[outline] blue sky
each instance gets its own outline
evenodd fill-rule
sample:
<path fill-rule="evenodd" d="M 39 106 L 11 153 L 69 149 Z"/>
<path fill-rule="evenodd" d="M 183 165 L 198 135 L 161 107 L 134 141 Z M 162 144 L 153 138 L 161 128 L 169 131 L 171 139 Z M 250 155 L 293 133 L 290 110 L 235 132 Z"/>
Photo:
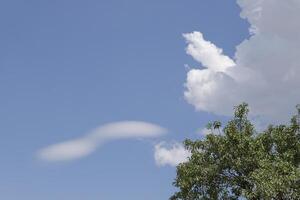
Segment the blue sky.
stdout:
<path fill-rule="evenodd" d="M 185 53 L 186 42 L 181 34 L 200 30 L 207 39 L 223 49 L 225 54 L 233 57 L 236 46 L 249 36 L 248 31 L 249 23 L 240 18 L 240 9 L 234 0 L 223 1 L 215 0 L 197 0 L 183 1 L 179 0 L 125 1 L 108 0 L 92 1 L 18 1 L 12 0 L 0 2 L 1 45 L 0 52 L 0 118 L 1 122 L 0 131 L 2 137 L 0 141 L 0 199 L 11 200 L 66 200 L 99 199 L 162 200 L 167 199 L 176 189 L 171 185 L 175 175 L 175 168 L 170 166 L 157 166 L 153 157 L 154 145 L 162 141 L 181 141 L 186 138 L 197 138 L 196 130 L 203 127 L 208 121 L 219 118 L 209 112 L 196 112 L 194 107 L 186 102 L 183 95 L 187 72 L 186 64 L 192 67 L 200 65 Z M 97 127 L 108 123 L 125 120 L 134 120 L 150 122 L 168 129 L 168 134 L 155 139 L 133 139 L 112 141 L 101 146 L 91 155 L 69 162 L 44 162 L 36 157 L 38 150 L 52 144 L 79 137 Z"/>

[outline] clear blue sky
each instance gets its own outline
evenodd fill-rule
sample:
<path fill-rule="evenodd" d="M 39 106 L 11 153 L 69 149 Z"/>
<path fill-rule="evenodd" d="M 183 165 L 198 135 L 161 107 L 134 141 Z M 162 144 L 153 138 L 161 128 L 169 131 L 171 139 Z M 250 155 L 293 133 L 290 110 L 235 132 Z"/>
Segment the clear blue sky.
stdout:
<path fill-rule="evenodd" d="M 91 129 L 105 123 L 123 120 L 140 120 L 158 124 L 169 129 L 169 134 L 158 140 L 173 141 L 181 141 L 185 138 L 196 138 L 195 130 L 202 127 L 216 116 L 201 112 L 195 112 L 194 108 L 184 100 L 183 95 L 186 72 L 184 65 L 197 66 L 190 56 L 186 55 L 184 49 L 186 45 L 181 33 L 200 31 L 205 34 L 207 39 L 222 47 L 227 55 L 233 56 L 235 46 L 247 37 L 248 24 L 239 17 L 239 9 L 234 0 L 221 1 L 217 0 L 162 0 L 141 1 L 91 0 L 81 1 L 73 0 L 39 1 L 3 0 L 0 4 L 0 131 L 0 199 L 9 200 L 116 200 L 120 199 L 137 200 L 165 200 L 174 192 L 172 184 L 175 174 L 175 167 L 157 167 L 153 158 L 153 146 L 150 141 L 125 140 L 112 142 L 103 146 L 95 153 L 85 158 L 68 163 L 45 163 L 37 159 L 35 155 L 37 150 L 47 145 L 80 136 Z"/>

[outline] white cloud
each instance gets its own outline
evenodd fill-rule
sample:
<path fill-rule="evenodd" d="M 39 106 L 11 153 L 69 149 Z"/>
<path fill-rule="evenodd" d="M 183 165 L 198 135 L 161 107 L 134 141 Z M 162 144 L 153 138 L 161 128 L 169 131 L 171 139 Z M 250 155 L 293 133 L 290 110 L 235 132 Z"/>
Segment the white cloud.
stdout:
<path fill-rule="evenodd" d="M 199 135 L 202 136 L 206 136 L 210 134 L 214 134 L 215 133 L 211 130 L 206 128 L 201 128 L 203 129 L 199 129 L 195 132 Z"/>
<path fill-rule="evenodd" d="M 218 49 L 215 45 L 208 41 L 204 40 L 202 33 L 198 32 L 194 32 L 194 33 L 183 34 L 183 35 L 188 43 L 188 45 L 186 49 L 187 54 L 191 55 L 195 60 L 201 62 L 203 66 L 217 71 L 222 71 L 229 67 L 231 67 L 235 65 L 234 61 L 233 61 L 227 56 L 223 55 L 223 50 L 219 48 Z"/>
<path fill-rule="evenodd" d="M 162 134 L 166 133 L 167 130 L 157 125 L 145 122 L 135 121 L 124 121 L 120 122 L 117 122 L 104 125 L 97 128 L 80 138 L 75 139 L 51 145 L 42 149 L 38 151 L 38 157 L 43 160 L 48 161 L 65 161 L 77 159 L 88 155 L 94 152 L 98 146 L 105 142 L 112 140 L 131 138 L 148 138 L 161 136 Z"/>
<path fill-rule="evenodd" d="M 168 165 L 172 166 L 176 166 L 179 164 L 187 161 L 189 156 L 190 156 L 190 152 L 187 151 L 182 144 L 178 143 L 169 144 L 169 145 L 163 142 L 156 145 L 155 144 L 155 149 L 154 156 L 156 163 L 159 166 L 164 166 Z"/>
<path fill-rule="evenodd" d="M 223 54 L 221 49 L 217 47 L 210 42 L 205 40 L 200 32 L 195 32 L 183 35 L 188 43 L 187 53 L 203 65 L 203 69 L 192 69 L 187 73 L 186 90 L 184 94 L 187 101 L 193 105 L 198 110 L 210 112 L 217 114 L 227 115 L 231 115 L 234 106 L 244 101 L 250 104 L 252 117 L 269 120 L 273 122 L 286 121 L 295 111 L 294 106 L 300 102 L 300 14 L 300 0 L 238 0 L 238 4 L 242 7 L 241 16 L 249 21 L 251 25 L 251 37 L 247 39 L 237 46 L 234 60 Z"/>

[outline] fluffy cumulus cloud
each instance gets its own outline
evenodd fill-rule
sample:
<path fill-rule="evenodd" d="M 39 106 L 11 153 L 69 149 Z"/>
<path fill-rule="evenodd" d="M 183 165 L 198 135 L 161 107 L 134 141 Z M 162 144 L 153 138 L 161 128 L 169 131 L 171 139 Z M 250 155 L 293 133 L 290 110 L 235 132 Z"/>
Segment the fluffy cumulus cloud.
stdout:
<path fill-rule="evenodd" d="M 122 121 L 108 124 L 101 126 L 93 130 L 84 136 L 80 138 L 75 139 L 48 146 L 38 151 L 38 157 L 43 160 L 48 161 L 66 161 L 78 159 L 82 157 L 86 156 L 94 152 L 100 145 L 104 143 L 112 140 L 132 138 L 147 138 L 158 137 L 167 132 L 167 130 L 157 125 L 151 123 L 136 121 Z"/>
<path fill-rule="evenodd" d="M 162 142 L 156 145 L 155 144 L 155 149 L 154 156 L 156 163 L 159 166 L 164 166 L 168 165 L 172 166 L 176 166 L 180 163 L 186 162 L 187 161 L 189 156 L 190 156 L 190 152 L 186 150 L 182 144 L 180 143 L 166 144 L 168 143 Z"/>
<path fill-rule="evenodd" d="M 300 102 L 300 14 L 300 0 L 239 0 L 237 1 L 241 8 L 241 17 L 249 21 L 251 36 L 236 47 L 235 57 L 231 59 L 223 53 L 221 48 L 206 40 L 200 32 L 194 32 L 183 35 L 188 44 L 186 50 L 187 54 L 191 55 L 194 59 L 202 64 L 203 68 L 193 69 L 188 72 L 187 76 L 185 96 L 186 100 L 193 105 L 198 110 L 210 112 L 217 114 L 228 115 L 232 113 L 233 106 L 245 101 L 250 104 L 253 117 L 270 120 L 274 122 L 285 121 L 294 113 L 294 106 Z"/>

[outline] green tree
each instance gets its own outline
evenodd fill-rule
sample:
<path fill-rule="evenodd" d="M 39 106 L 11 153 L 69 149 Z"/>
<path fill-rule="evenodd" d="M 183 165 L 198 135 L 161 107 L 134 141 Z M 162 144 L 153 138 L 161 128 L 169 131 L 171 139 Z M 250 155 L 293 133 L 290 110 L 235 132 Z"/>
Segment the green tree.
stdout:
<path fill-rule="evenodd" d="M 258 134 L 253 126 L 250 122 L 247 117 L 249 110 L 247 104 L 243 103 L 235 108 L 234 116 L 223 129 L 223 134 L 210 134 L 204 139 L 195 141 L 187 140 L 183 143 L 188 151 L 192 152 L 188 162 L 177 165 L 177 176 L 174 182 L 179 191 L 174 194 L 170 199 L 175 200 L 228 199 L 278 200 L 289 199 L 300 199 L 300 141 L 299 124 L 296 117 L 293 117 L 289 125 L 269 126 L 267 130 Z M 218 122 L 208 124 L 208 129 L 219 129 L 221 124 Z"/>

